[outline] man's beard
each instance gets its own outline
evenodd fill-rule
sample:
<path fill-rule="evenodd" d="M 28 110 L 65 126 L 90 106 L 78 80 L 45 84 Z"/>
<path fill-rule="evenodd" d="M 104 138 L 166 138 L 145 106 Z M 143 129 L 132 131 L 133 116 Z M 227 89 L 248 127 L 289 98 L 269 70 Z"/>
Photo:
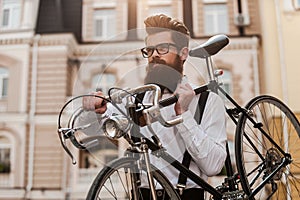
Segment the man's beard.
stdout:
<path fill-rule="evenodd" d="M 182 62 L 179 57 L 180 56 L 177 56 L 174 62 L 167 65 L 165 61 L 160 59 L 153 59 L 149 64 L 147 68 L 147 74 L 144 81 L 145 84 L 155 84 L 159 86 L 162 92 L 163 92 L 165 88 L 169 90 L 172 94 L 175 90 L 182 77 L 182 70 L 183 72 Z"/>
<path fill-rule="evenodd" d="M 155 64 L 162 64 L 170 67 L 174 69 L 180 73 L 181 75 L 183 72 L 183 64 L 181 60 L 179 55 L 177 55 L 174 61 L 175 62 L 170 63 L 166 63 L 166 61 L 155 57 L 149 62 L 148 71 L 149 69 L 151 70 Z"/>

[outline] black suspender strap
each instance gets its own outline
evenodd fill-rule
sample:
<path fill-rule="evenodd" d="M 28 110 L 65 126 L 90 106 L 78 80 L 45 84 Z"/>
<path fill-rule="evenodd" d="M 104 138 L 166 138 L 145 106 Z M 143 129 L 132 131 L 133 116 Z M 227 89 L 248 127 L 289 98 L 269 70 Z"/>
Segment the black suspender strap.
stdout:
<path fill-rule="evenodd" d="M 201 122 L 205 107 L 206 103 L 209 93 L 208 91 L 204 91 L 206 92 L 202 92 L 200 96 L 194 117 L 198 124 L 202 123 Z M 185 175 L 180 172 L 178 180 L 177 188 L 179 189 L 180 195 L 182 195 L 183 191 L 186 186 L 187 178 Z M 192 158 L 188 151 L 186 150 L 183 157 L 182 163 L 185 167 L 189 168 L 190 163 Z"/>

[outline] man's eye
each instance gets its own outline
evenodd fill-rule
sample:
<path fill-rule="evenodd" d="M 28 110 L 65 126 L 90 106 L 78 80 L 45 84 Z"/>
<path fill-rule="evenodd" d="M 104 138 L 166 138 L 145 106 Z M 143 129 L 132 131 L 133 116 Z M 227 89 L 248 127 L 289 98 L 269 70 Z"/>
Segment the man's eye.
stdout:
<path fill-rule="evenodd" d="M 161 50 L 167 50 L 169 48 L 163 47 L 159 47 L 156 49 Z"/>
<path fill-rule="evenodd" d="M 145 51 L 149 53 L 153 51 L 153 48 L 149 48 L 151 47 L 145 49 Z"/>

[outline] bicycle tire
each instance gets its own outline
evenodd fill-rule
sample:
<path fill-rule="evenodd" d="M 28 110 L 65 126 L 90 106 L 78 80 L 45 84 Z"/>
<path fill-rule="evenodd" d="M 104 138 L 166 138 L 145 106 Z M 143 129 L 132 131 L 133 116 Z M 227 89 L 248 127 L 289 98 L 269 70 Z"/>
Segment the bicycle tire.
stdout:
<path fill-rule="evenodd" d="M 249 199 L 300 199 L 300 153 L 299 149 L 300 137 L 300 126 L 296 117 L 290 109 L 286 105 L 276 98 L 268 95 L 262 95 L 252 99 L 245 107 L 248 112 L 255 121 L 262 123 L 256 125 L 262 125 L 262 129 L 287 153 L 291 155 L 292 162 L 277 172 L 256 194 L 252 194 Z M 243 113 L 239 119 L 236 130 L 235 137 L 235 146 L 237 170 L 240 176 L 241 185 L 246 195 L 250 195 L 255 189 L 268 175 L 274 171 L 281 161 L 284 156 L 275 145 L 270 143 L 270 140 L 255 127 Z M 272 193 L 272 187 L 277 190 Z"/>
<path fill-rule="evenodd" d="M 139 194 L 143 193 L 140 191 L 146 186 L 140 187 L 131 181 L 133 176 L 137 174 L 132 167 L 136 166 L 137 159 L 132 157 L 123 157 L 115 160 L 102 169 L 98 174 L 94 180 L 92 186 L 91 186 L 87 196 L 87 200 L 98 200 L 103 199 L 107 200 L 112 199 L 116 200 L 120 199 L 124 200 L 128 199 L 133 200 L 137 199 L 141 200 L 145 199 Z M 180 200 L 180 198 L 172 185 L 162 172 L 157 169 L 151 164 L 151 169 L 153 173 L 154 182 L 157 189 L 165 189 L 160 191 L 160 193 L 157 192 L 159 199 L 166 199 L 163 197 L 168 197 L 173 200 Z M 139 161 L 139 169 L 145 172 L 146 166 Z M 137 194 L 138 198 L 133 198 L 133 194 L 132 191 L 133 187 L 137 188 Z M 146 174 L 142 174 L 139 170 L 139 176 L 146 176 Z M 150 194 L 149 190 L 146 191 Z"/>

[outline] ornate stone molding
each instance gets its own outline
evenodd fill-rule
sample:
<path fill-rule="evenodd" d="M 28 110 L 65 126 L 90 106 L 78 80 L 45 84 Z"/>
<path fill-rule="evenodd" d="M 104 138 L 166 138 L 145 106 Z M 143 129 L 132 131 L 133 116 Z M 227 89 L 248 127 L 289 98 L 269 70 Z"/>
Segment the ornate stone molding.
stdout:
<path fill-rule="evenodd" d="M 230 42 L 229 43 L 224 49 L 225 50 L 246 50 L 257 49 L 259 44 L 259 38 L 254 36 L 252 37 L 239 37 L 241 38 L 235 37 L 231 38 L 229 37 Z M 192 44 L 196 44 L 197 43 L 199 45 L 205 42 L 207 40 L 194 40 L 194 43 Z M 193 48 L 198 45 L 195 45 L 190 48 Z"/>
<path fill-rule="evenodd" d="M 130 59 L 134 58 L 138 55 L 140 55 L 140 48 L 144 47 L 144 42 L 138 41 L 135 42 L 131 41 L 125 42 L 127 41 L 119 41 L 121 42 L 107 43 L 103 43 L 86 45 L 82 45 L 78 46 L 78 47 L 75 54 L 78 58 L 84 59 L 89 56 L 90 58 L 94 57 L 94 58 L 98 57 L 99 58 L 100 57 L 104 59 L 111 59 L 117 57 L 122 57 L 122 59 Z"/>
<path fill-rule="evenodd" d="M 39 41 L 39 46 L 67 46 L 68 50 L 74 53 L 78 47 L 77 41 L 76 40 L 73 34 L 67 33 L 63 33 L 61 34 L 41 34 L 41 37 Z"/>
<path fill-rule="evenodd" d="M 5 31 L 1 31 L 0 34 L 0 45 L 10 45 L 27 44 L 32 44 L 33 34 L 34 36 L 33 31 L 29 30 L 23 30 L 19 31 L 11 31 L 9 32 Z"/>
<path fill-rule="evenodd" d="M 68 50 L 72 52 L 76 52 L 78 50 L 76 50 L 78 46 L 77 42 L 73 34 L 69 33 L 64 33 L 62 34 L 41 34 L 40 37 L 38 45 L 41 46 L 67 46 Z M 32 45 L 34 41 L 34 39 L 37 35 L 38 34 L 34 35 L 33 32 L 12 32 L 10 33 L 0 32 L 0 45 L 11 45 L 24 44 L 28 44 Z"/>

